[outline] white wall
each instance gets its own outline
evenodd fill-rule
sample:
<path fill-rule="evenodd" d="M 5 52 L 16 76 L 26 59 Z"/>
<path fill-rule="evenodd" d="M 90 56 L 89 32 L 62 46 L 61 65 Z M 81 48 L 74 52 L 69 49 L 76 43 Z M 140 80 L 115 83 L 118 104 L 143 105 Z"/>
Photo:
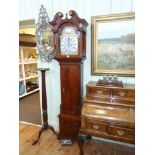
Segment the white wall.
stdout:
<path fill-rule="evenodd" d="M 97 80 L 102 77 L 98 76 L 92 76 L 91 73 L 91 16 L 100 15 L 102 15 L 114 13 L 119 13 L 126 12 L 135 11 L 135 0 L 62 0 L 19 0 L 20 4 L 19 7 L 20 15 L 19 20 L 31 19 L 35 19 L 37 23 L 38 19 L 38 15 L 41 4 L 43 4 L 45 7 L 51 20 L 52 20 L 56 12 L 60 11 L 64 14 L 70 10 L 75 10 L 81 18 L 85 18 L 89 24 L 88 28 L 87 29 L 87 42 L 86 49 L 87 57 L 85 61 L 84 62 L 84 81 L 83 85 L 84 91 L 84 96 L 85 94 L 85 86 L 88 81 L 93 80 Z M 49 119 L 49 123 L 57 129 L 58 129 L 58 119 L 57 115 L 59 114 L 59 106 L 61 101 L 60 97 L 60 83 L 59 74 L 60 76 L 59 64 L 54 59 L 52 62 L 48 64 L 44 64 L 40 62 L 38 63 L 40 68 L 41 67 L 47 67 L 51 70 L 47 72 L 46 81 L 47 91 L 48 111 Z M 126 83 L 135 83 L 135 78 L 133 77 L 120 77 L 121 80 Z"/>

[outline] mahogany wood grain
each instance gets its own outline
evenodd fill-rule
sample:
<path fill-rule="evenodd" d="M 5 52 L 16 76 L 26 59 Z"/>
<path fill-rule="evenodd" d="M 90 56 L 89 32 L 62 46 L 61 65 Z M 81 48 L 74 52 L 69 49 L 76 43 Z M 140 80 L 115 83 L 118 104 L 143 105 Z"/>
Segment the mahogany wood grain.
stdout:
<path fill-rule="evenodd" d="M 40 137 L 43 132 L 44 131 L 50 129 L 56 136 L 57 134 L 54 129 L 53 127 L 48 124 L 48 119 L 47 106 L 47 102 L 46 89 L 46 85 L 45 72 L 50 69 L 46 68 L 38 68 L 39 71 L 41 71 L 42 83 L 42 113 L 43 123 L 42 127 L 39 132 L 38 137 L 36 141 L 34 141 L 32 145 L 38 144 L 36 143 L 39 141 Z"/>
<path fill-rule="evenodd" d="M 100 86 L 96 86 L 96 82 L 89 82 L 86 86 L 87 90 L 86 95 L 87 96 L 83 98 L 83 103 L 82 114 L 81 116 L 82 120 L 80 132 L 87 135 L 101 137 L 119 141 L 130 143 L 134 143 L 135 139 L 135 93 L 134 86 L 130 85 L 126 85 L 123 87 L 118 87 Z"/>
<path fill-rule="evenodd" d="M 88 24 L 85 19 L 80 18 L 74 10 L 70 10 L 68 14 L 72 17 L 70 18 L 69 19 L 67 14 L 65 18 L 61 18 L 64 16 L 61 12 L 57 12 L 54 17 L 54 19 L 50 22 L 48 23 L 52 25 L 52 30 L 54 34 L 54 39 L 56 55 L 55 58 L 58 62 L 59 60 L 60 68 L 61 90 L 61 101 L 59 119 L 59 133 L 58 138 L 61 139 L 68 138 L 74 141 L 75 140 L 77 139 L 78 134 L 81 123 L 80 115 L 81 109 L 82 97 L 83 75 L 83 60 L 85 59 L 86 55 L 86 28 Z M 78 50 L 77 54 L 73 54 L 65 55 L 61 54 L 60 45 L 61 36 L 63 31 L 66 26 L 72 26 L 78 36 Z"/>

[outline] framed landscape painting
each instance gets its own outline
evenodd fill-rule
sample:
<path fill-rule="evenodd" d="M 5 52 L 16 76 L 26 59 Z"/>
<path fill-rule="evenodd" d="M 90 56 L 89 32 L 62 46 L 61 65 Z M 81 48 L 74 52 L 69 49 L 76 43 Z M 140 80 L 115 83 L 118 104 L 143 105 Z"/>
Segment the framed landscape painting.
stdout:
<path fill-rule="evenodd" d="M 91 64 L 92 70 L 92 74 L 95 75 L 107 75 L 134 76 L 135 74 L 135 15 L 133 11 L 129 13 L 114 14 L 103 16 L 93 16 L 92 19 L 92 54 L 91 52 L 92 60 Z"/>

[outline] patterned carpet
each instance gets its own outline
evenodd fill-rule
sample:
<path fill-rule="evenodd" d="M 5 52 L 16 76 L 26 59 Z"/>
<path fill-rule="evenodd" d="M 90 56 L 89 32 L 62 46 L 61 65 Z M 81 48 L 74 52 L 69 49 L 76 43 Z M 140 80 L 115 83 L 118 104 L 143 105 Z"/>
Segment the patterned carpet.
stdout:
<path fill-rule="evenodd" d="M 36 124 L 40 125 L 41 123 L 41 119 L 40 104 L 39 96 L 39 92 L 40 91 L 36 92 L 30 95 L 24 97 L 19 100 L 19 121 L 20 121 Z"/>
<path fill-rule="evenodd" d="M 83 148 L 85 153 L 83 154 L 86 155 L 135 155 L 135 149 L 134 145 L 133 145 L 122 143 L 121 144 L 119 143 L 108 141 L 91 140 L 89 140 L 84 143 L 84 147 Z"/>

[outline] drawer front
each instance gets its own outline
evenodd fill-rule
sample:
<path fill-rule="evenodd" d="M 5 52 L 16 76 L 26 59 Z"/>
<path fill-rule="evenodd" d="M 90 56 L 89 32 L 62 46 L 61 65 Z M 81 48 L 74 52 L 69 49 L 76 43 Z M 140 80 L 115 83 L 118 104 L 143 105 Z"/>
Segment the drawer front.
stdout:
<path fill-rule="evenodd" d="M 93 121 L 91 119 L 91 121 L 88 119 L 82 119 L 82 128 L 84 129 L 88 129 L 96 131 L 106 132 L 106 124 L 102 123 L 103 122 Z"/>
<path fill-rule="evenodd" d="M 112 96 L 115 97 L 129 98 L 135 99 L 133 98 L 135 98 L 135 90 L 130 90 L 118 89 L 114 89 L 112 92 Z"/>
<path fill-rule="evenodd" d="M 87 96 L 95 97 L 108 98 L 111 96 L 111 90 L 109 89 L 103 88 L 91 87 L 87 87 Z"/>
<path fill-rule="evenodd" d="M 133 139 L 135 138 L 135 130 L 134 129 L 130 129 L 121 127 L 117 127 L 117 126 L 110 125 L 108 128 L 108 134 L 120 137 L 128 138 Z"/>

